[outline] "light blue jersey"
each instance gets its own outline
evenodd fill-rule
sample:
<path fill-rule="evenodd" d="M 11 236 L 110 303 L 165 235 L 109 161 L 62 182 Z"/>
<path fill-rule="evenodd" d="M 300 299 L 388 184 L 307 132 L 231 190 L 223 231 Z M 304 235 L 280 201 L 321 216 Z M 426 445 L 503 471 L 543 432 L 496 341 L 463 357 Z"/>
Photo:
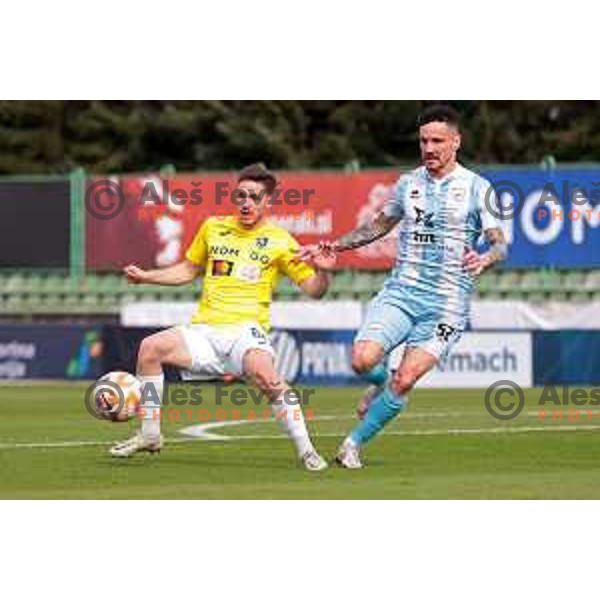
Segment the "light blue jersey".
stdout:
<path fill-rule="evenodd" d="M 490 183 L 475 173 L 457 164 L 453 172 L 442 179 L 433 179 L 423 166 L 401 177 L 395 186 L 393 196 L 382 209 L 387 216 L 400 218 L 396 265 L 385 283 L 382 291 L 372 301 L 364 324 L 357 338 L 379 341 L 388 352 L 402 342 L 424 348 L 439 358 L 445 356 L 451 344 L 457 341 L 467 322 L 470 306 L 470 300 L 476 281 L 463 267 L 464 256 L 467 249 L 476 247 L 484 230 L 501 227 L 501 223 L 486 207 L 486 194 L 489 206 L 497 206 Z"/>

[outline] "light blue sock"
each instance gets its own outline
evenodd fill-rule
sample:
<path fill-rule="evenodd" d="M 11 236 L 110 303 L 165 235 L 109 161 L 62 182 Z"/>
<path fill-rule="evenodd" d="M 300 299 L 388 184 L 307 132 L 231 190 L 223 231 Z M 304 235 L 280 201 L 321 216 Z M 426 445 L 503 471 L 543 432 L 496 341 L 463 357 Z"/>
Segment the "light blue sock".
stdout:
<path fill-rule="evenodd" d="M 367 373 L 361 374 L 361 378 L 365 380 L 370 383 L 379 387 L 385 384 L 387 380 L 388 376 L 388 363 L 387 358 L 385 358 L 369 371 Z"/>
<path fill-rule="evenodd" d="M 372 439 L 386 424 L 400 413 L 404 408 L 406 404 L 406 397 L 395 395 L 387 385 L 378 396 L 372 402 L 367 413 L 364 418 L 351 433 L 350 437 L 353 442 L 358 445 L 363 445 Z"/>

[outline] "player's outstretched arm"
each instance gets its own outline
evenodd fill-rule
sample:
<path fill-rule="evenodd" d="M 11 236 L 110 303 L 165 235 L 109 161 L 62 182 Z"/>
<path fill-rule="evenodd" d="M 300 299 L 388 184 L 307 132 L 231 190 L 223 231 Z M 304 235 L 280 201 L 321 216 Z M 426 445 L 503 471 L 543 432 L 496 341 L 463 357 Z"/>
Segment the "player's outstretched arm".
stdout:
<path fill-rule="evenodd" d="M 361 225 L 349 233 L 341 237 L 335 241 L 323 241 L 318 244 L 305 246 L 300 250 L 299 257 L 302 260 L 311 260 L 320 253 L 325 250 L 329 252 L 340 252 L 357 248 L 367 245 L 389 233 L 400 221 L 401 217 L 390 217 L 383 212 L 379 212 L 372 222 Z"/>
<path fill-rule="evenodd" d="M 130 283 L 137 284 L 145 284 L 168 285 L 174 286 L 187 284 L 191 282 L 198 276 L 199 272 L 198 267 L 188 260 L 185 260 L 170 267 L 161 269 L 147 270 L 142 269 L 134 265 L 129 265 L 124 268 L 124 273 Z"/>
<path fill-rule="evenodd" d="M 361 225 L 346 235 L 342 236 L 331 244 L 331 249 L 335 251 L 343 251 L 358 248 L 369 244 L 379 239 L 388 233 L 400 222 L 401 218 L 389 216 L 383 212 L 379 212 L 371 222 Z"/>

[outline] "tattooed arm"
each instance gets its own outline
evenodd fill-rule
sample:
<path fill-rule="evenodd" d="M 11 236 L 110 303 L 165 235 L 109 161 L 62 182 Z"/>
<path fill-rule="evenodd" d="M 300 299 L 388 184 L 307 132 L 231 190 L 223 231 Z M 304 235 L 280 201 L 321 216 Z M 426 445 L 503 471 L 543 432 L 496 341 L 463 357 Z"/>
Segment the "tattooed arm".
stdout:
<path fill-rule="evenodd" d="M 400 221 L 401 217 L 392 217 L 388 216 L 383 212 L 379 212 L 372 221 L 359 226 L 348 234 L 342 236 L 331 244 L 331 248 L 335 251 L 343 251 L 358 248 L 367 245 L 389 233 Z"/>
<path fill-rule="evenodd" d="M 349 233 L 340 237 L 334 241 L 323 241 L 318 244 L 303 247 L 300 251 L 299 258 L 303 260 L 308 260 L 313 259 L 321 254 L 331 252 L 340 252 L 357 248 L 367 245 L 389 233 L 400 221 L 402 217 L 388 216 L 383 212 L 379 212 L 372 221 L 359 226 Z"/>
<path fill-rule="evenodd" d="M 488 258 L 488 266 L 491 266 L 506 259 L 508 255 L 508 246 L 502 229 L 494 228 L 486 231 L 485 234 L 486 238 L 490 245 L 490 249 L 486 255 Z"/>
<path fill-rule="evenodd" d="M 464 263 L 465 267 L 472 275 L 477 276 L 497 263 L 505 260 L 508 254 L 508 250 L 507 245 L 503 231 L 499 227 L 485 230 L 485 236 L 490 245 L 490 249 L 484 254 L 480 254 L 473 250 L 468 250 L 465 255 Z"/>
<path fill-rule="evenodd" d="M 386 202 L 382 210 L 369 222 L 359 225 L 353 230 L 334 241 L 323 241 L 316 245 L 303 247 L 301 251 L 301 257 L 310 257 L 325 251 L 341 252 L 358 248 L 365 246 L 385 236 L 401 221 L 404 215 L 404 198 L 409 180 L 402 176 L 393 188 L 390 198 Z"/>

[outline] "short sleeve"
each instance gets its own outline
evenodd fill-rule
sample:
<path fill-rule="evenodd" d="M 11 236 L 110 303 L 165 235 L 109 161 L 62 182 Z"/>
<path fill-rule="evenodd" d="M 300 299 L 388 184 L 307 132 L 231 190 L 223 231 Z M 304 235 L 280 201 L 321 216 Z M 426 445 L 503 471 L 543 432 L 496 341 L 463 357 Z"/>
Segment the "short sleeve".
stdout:
<path fill-rule="evenodd" d="M 482 231 L 493 229 L 502 229 L 502 224 L 503 220 L 502 215 L 503 208 L 491 183 L 485 179 L 478 177 L 474 183 L 475 187 L 474 192 L 477 210 L 479 213 L 481 221 Z"/>
<path fill-rule="evenodd" d="M 209 218 L 202 224 L 192 242 L 188 248 L 185 255 L 186 259 L 198 266 L 202 265 L 206 262 L 207 254 L 207 250 L 206 237 L 207 231 L 210 226 L 211 218 Z"/>
<path fill-rule="evenodd" d="M 298 285 L 316 274 L 315 270 L 312 266 L 298 258 L 299 245 L 295 239 L 288 234 L 285 248 L 278 260 L 278 265 L 279 271 L 289 277 L 292 281 Z"/>
<path fill-rule="evenodd" d="M 405 202 L 406 192 L 408 185 L 408 177 L 400 177 L 393 187 L 391 196 L 385 204 L 383 208 L 383 212 L 386 217 L 402 219 L 405 213 Z"/>

